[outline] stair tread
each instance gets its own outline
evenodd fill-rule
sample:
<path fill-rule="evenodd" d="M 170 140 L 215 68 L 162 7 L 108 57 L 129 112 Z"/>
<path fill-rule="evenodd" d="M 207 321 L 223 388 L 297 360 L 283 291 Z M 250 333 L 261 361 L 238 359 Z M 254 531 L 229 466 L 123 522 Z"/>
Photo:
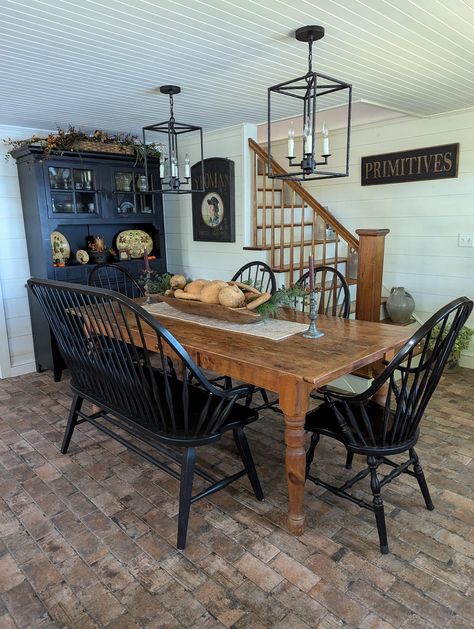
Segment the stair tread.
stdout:
<path fill-rule="evenodd" d="M 266 244 L 268 245 L 250 246 L 243 247 L 244 250 L 259 250 L 263 251 L 273 249 L 271 244 Z M 289 243 L 285 243 L 282 245 L 278 244 L 274 244 L 273 246 L 275 249 L 295 247 L 301 247 L 301 242 L 296 240 L 293 244 Z M 314 243 L 316 245 L 320 245 L 325 243 L 335 243 L 340 241 L 332 238 L 325 241 L 321 240 L 315 240 Z M 307 247 L 313 245 L 313 240 L 307 240 L 309 241 L 304 241 L 303 246 Z"/>
<path fill-rule="evenodd" d="M 258 189 L 257 187 L 257 191 L 261 192 L 265 191 L 266 192 L 280 192 L 280 194 L 283 190 L 282 189 L 274 188 L 275 189 L 269 188 L 263 188 L 259 187 Z"/>

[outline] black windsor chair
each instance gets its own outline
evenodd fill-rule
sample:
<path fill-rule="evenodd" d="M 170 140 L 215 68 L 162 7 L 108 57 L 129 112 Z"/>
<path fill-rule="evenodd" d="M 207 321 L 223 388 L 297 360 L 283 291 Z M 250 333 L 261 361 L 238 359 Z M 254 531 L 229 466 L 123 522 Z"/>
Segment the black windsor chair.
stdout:
<path fill-rule="evenodd" d="M 63 455 L 67 452 L 75 427 L 82 422 L 89 422 L 108 435 L 180 481 L 177 547 L 182 550 L 185 546 L 191 504 L 223 488 L 247 474 L 257 499 L 262 500 L 263 494 L 244 430 L 245 426 L 258 418 L 258 413 L 236 402 L 248 395 L 248 386 L 240 386 L 225 390 L 214 387 L 175 338 L 153 317 L 127 297 L 112 291 L 59 282 L 30 278 L 27 284 L 38 300 L 49 322 L 70 372 L 73 398 L 61 449 Z M 231 431 L 245 468 L 221 480 L 217 480 L 196 465 L 196 447 L 216 443 L 225 431 Z M 209 485 L 197 494 L 192 495 L 194 473 Z M 180 366 L 181 380 L 168 367 L 168 355 Z M 81 409 L 85 399 L 102 410 L 88 414 Z M 153 448 L 162 455 L 160 459 L 140 447 L 140 441 Z M 146 346 L 146 340 L 156 346 L 157 352 L 143 351 L 139 361 L 139 351 Z M 151 363 L 151 354 L 160 358 L 161 370 L 154 369 Z M 199 383 L 199 388 L 190 384 L 190 375 Z M 133 441 L 123 436 L 123 432 L 134 437 Z"/>
<path fill-rule="evenodd" d="M 264 262 L 258 261 L 252 261 L 241 267 L 234 275 L 231 280 L 249 284 L 263 293 L 268 292 L 273 295 L 277 291 L 276 282 L 276 278 L 274 273 L 270 266 Z M 262 388 L 257 388 L 253 385 L 249 385 L 249 391 L 246 402 L 247 407 L 252 403 L 253 396 L 256 392 L 260 392 L 264 403 L 260 408 L 268 408 L 270 404 L 266 390 Z M 231 378 L 227 377 L 217 377 L 214 381 L 218 384 L 222 379 L 226 388 L 232 387 L 232 383 Z"/>
<path fill-rule="evenodd" d="M 269 265 L 260 261 L 254 261 L 246 264 L 239 269 L 233 276 L 231 281 L 238 281 L 252 285 L 261 292 L 268 292 L 273 295 L 276 291 L 276 278 L 274 273 Z"/>
<path fill-rule="evenodd" d="M 325 266 L 315 266 L 314 273 L 315 287 L 320 289 L 318 310 L 319 314 L 348 318 L 350 313 L 350 291 L 346 280 L 342 273 L 333 267 Z M 264 396 L 264 404 L 256 407 L 256 410 L 260 411 L 266 408 L 281 414 L 282 412 L 278 405 L 279 399 L 268 402 L 268 395 Z M 309 307 L 309 298 L 305 294 L 305 297 L 295 299 L 294 308 L 308 313 Z M 297 280 L 296 285 L 309 290 L 309 270 Z M 322 394 L 317 390 L 310 395 L 314 399 L 323 400 Z"/>
<path fill-rule="evenodd" d="M 102 263 L 95 266 L 90 272 L 88 278 L 88 285 L 104 289 L 113 290 L 125 295 L 130 298 L 144 297 L 145 293 L 144 289 L 127 269 L 117 264 L 109 263 Z"/>
<path fill-rule="evenodd" d="M 389 550 L 381 489 L 402 473 L 416 477 L 428 510 L 434 509 L 420 462 L 414 447 L 419 437 L 419 425 L 427 405 L 436 388 L 447 360 L 457 337 L 473 308 L 473 302 L 462 296 L 443 307 L 421 326 L 364 393 L 355 395 L 328 391 L 324 393 L 326 402 L 306 415 L 305 429 L 312 433 L 310 447 L 307 453 L 306 478 L 314 483 L 375 513 L 381 553 L 386 554 Z M 368 469 L 364 469 L 339 487 L 333 486 L 310 474 L 315 448 L 323 434 L 341 442 L 347 450 L 349 467 L 354 454 L 366 455 Z M 372 503 L 355 497 L 347 491 L 369 474 L 373 499 Z M 384 387 L 388 388 L 385 403 L 382 407 L 370 399 Z M 408 461 L 401 463 L 391 461 L 388 456 L 406 452 L 410 453 Z M 391 472 L 379 478 L 378 468 L 381 464 L 395 468 Z"/>
<path fill-rule="evenodd" d="M 346 280 L 344 276 L 340 271 L 333 267 L 327 266 L 315 266 L 314 273 L 315 287 L 321 291 L 318 294 L 319 299 L 318 312 L 320 314 L 348 318 L 350 314 L 350 291 Z M 297 280 L 296 285 L 309 290 L 309 270 Z M 303 312 L 309 311 L 309 298 L 302 300 L 299 304 Z"/>

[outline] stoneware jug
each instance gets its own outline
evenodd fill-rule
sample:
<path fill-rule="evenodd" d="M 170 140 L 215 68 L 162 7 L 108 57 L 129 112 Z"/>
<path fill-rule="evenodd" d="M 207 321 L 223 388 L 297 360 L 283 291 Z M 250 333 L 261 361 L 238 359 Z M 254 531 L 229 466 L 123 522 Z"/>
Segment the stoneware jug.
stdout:
<path fill-rule="evenodd" d="M 406 323 L 410 320 L 415 308 L 415 302 L 411 295 L 405 291 L 404 287 L 393 287 L 386 304 L 386 308 L 389 316 L 392 321 L 398 323 Z"/>

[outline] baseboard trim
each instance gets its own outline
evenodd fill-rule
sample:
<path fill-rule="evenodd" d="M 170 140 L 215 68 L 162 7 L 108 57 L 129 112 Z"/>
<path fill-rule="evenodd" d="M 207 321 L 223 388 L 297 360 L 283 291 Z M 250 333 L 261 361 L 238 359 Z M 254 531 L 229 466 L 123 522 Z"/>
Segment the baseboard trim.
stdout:
<path fill-rule="evenodd" d="M 28 374 L 36 371 L 36 366 L 34 362 L 29 362 L 31 363 L 26 363 L 19 365 L 11 367 L 9 377 L 13 377 Z"/>

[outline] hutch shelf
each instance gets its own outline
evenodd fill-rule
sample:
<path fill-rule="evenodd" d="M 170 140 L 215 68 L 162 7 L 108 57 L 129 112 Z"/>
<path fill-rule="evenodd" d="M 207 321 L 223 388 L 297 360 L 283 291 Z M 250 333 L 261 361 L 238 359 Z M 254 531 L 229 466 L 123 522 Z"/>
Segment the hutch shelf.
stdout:
<path fill-rule="evenodd" d="M 108 247 L 116 248 L 116 237 L 122 230 L 139 229 L 148 233 L 153 241 L 153 249 L 150 255 L 157 258 L 150 261 L 152 268 L 161 273 L 166 271 L 166 256 L 162 198 L 160 194 L 149 194 L 147 189 L 157 189 L 160 181 L 146 180 L 144 171 L 132 156 L 91 152 L 52 154 L 45 156 L 41 148 L 31 146 L 18 148 L 12 154 L 17 163 L 31 276 L 75 283 L 87 284 L 87 278 L 94 264 L 79 264 L 74 256 L 79 249 L 86 249 L 89 236 L 103 236 Z M 59 380 L 64 365 L 47 323 L 34 298 L 29 294 L 29 300 L 37 371 L 52 368 L 55 380 Z M 63 267 L 53 266 L 50 236 L 53 231 L 58 231 L 66 237 L 71 249 L 70 261 Z M 136 277 L 143 271 L 143 259 L 121 260 L 110 257 L 110 261 L 123 265 Z"/>

